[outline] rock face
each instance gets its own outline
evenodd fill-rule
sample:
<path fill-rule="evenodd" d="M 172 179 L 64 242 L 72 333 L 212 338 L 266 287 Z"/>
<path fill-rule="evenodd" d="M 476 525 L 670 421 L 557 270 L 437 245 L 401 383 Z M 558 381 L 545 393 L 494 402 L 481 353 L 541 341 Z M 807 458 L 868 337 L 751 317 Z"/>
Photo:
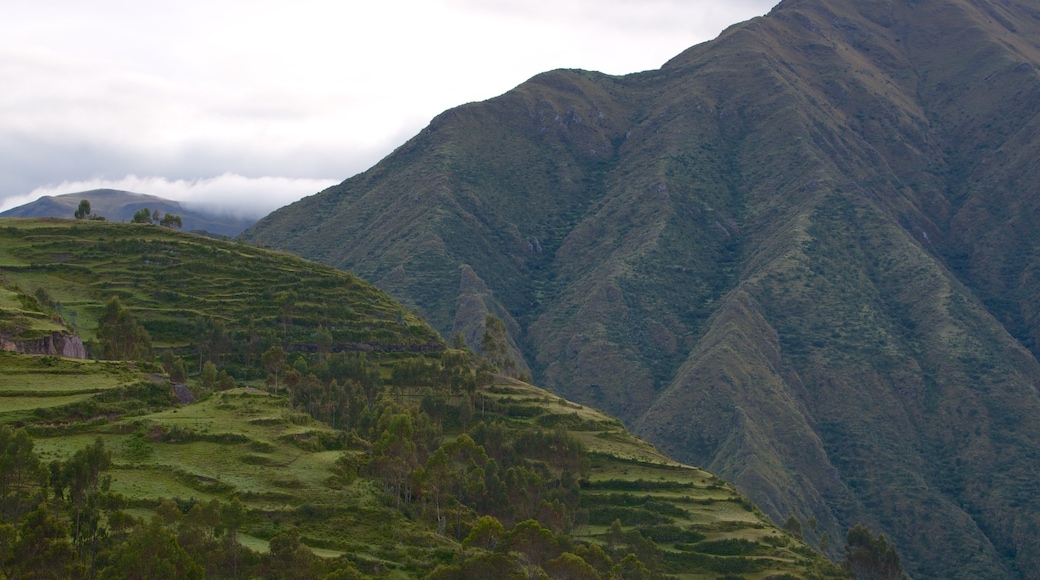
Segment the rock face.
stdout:
<path fill-rule="evenodd" d="M 78 336 L 66 333 L 55 332 L 45 337 L 32 340 L 21 340 L 15 341 L 4 339 L 2 343 L 3 350 L 24 354 L 47 355 L 54 355 L 78 359 L 86 359 L 86 352 L 83 342 Z"/>
<path fill-rule="evenodd" d="M 657 70 L 621 77 L 578 71 L 547 72 L 492 100 L 449 110 L 373 169 L 265 217 L 246 237 L 359 273 L 419 310 L 443 333 L 457 328 L 472 337 L 485 310 L 502 317 L 539 385 L 621 417 L 638 433 L 679 460 L 708 468 L 735 484 L 779 523 L 796 514 L 814 543 L 826 532 L 836 557 L 848 528 L 861 522 L 893 539 L 914 578 L 1034 578 L 1040 567 L 1040 259 L 1040 114 L 1040 9 L 1023 0 L 784 0 L 769 15 L 732 27 L 712 42 L 693 47 Z"/>

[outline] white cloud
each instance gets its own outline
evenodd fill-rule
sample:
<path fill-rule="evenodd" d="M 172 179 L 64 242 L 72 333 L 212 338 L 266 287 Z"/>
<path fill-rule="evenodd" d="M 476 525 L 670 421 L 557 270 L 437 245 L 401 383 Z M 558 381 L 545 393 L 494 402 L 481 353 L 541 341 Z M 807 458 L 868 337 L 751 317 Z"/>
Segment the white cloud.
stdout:
<path fill-rule="evenodd" d="M 455 0 L 387 0 L 379 2 L 308 0 L 191 0 L 148 2 L 121 0 L 7 0 L 0 24 L 0 161 L 0 199 L 63 181 L 122 180 L 127 174 L 164 176 L 170 183 L 195 182 L 226 173 L 260 179 L 269 174 L 294 179 L 343 179 L 370 166 L 448 107 L 499 95 L 538 73 L 555 68 L 586 68 L 618 75 L 657 67 L 693 44 L 708 40 L 729 24 L 767 11 L 774 0 Z"/>
<path fill-rule="evenodd" d="M 190 180 L 171 180 L 161 177 L 139 177 L 131 175 L 116 180 L 98 179 L 67 182 L 38 188 L 26 195 L 8 197 L 0 206 L 0 212 L 36 200 L 43 196 L 54 196 L 98 189 L 113 189 L 148 194 L 183 202 L 187 205 L 205 209 L 211 212 L 247 217 L 258 218 L 277 208 L 336 184 L 337 180 L 275 177 L 264 177 L 254 178 L 228 173 L 216 177 Z"/>

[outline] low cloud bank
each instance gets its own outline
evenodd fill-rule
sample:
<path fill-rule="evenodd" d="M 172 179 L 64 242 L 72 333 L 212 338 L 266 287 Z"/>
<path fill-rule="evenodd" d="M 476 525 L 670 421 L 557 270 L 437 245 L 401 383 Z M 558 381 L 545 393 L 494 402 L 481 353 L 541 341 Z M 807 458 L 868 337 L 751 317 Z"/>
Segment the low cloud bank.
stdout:
<path fill-rule="evenodd" d="M 97 179 L 78 181 L 65 181 L 59 184 L 40 187 L 25 195 L 6 198 L 0 206 L 1 212 L 36 200 L 44 196 L 54 196 L 98 189 L 113 189 L 153 195 L 181 202 L 206 213 L 258 219 L 279 208 L 337 184 L 341 180 L 327 179 L 276 177 L 248 177 L 232 173 L 226 173 L 217 177 L 189 180 L 172 180 L 161 177 L 141 177 L 129 175 L 121 179 Z"/>

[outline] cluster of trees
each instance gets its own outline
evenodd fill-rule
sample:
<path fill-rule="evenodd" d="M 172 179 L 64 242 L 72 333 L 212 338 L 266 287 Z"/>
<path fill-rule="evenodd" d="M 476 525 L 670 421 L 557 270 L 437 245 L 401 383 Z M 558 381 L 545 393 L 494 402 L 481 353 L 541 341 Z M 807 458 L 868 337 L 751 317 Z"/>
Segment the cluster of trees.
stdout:
<path fill-rule="evenodd" d="M 526 520 L 518 523 L 508 530 L 495 518 L 486 515 L 476 523 L 462 543 L 463 550 L 451 565 L 439 565 L 427 578 L 434 580 L 449 580 L 475 578 L 535 578 L 544 577 L 583 580 L 618 579 L 648 580 L 662 577 L 661 573 L 646 566 L 638 551 L 651 547 L 643 558 L 659 558 L 659 549 L 644 540 L 642 545 L 626 543 L 626 535 L 620 532 L 620 525 L 612 526 L 610 542 L 606 548 L 596 543 L 576 542 L 566 534 L 555 534 L 534 520 Z"/>
<path fill-rule="evenodd" d="M 153 211 L 148 208 L 142 208 L 134 213 L 131 220 L 132 223 L 137 223 L 156 224 L 164 227 L 179 228 L 183 227 L 182 218 L 178 215 L 167 213 L 160 218 L 159 209 Z"/>
<path fill-rule="evenodd" d="M 379 482 L 396 506 L 415 518 L 422 518 L 443 533 L 462 540 L 469 525 L 482 515 L 493 516 L 507 525 L 534 518 L 556 532 L 570 531 L 576 523 L 588 519 L 580 517 L 579 482 L 587 470 L 584 448 L 564 431 L 553 432 L 530 428 L 519 431 L 507 430 L 499 424 L 479 422 L 466 433 L 445 441 L 439 425 L 422 411 L 385 400 L 373 413 L 365 413 L 358 425 L 372 445 L 362 469 L 364 473 Z"/>
<path fill-rule="evenodd" d="M 494 366 L 465 349 L 450 349 L 432 356 L 415 355 L 384 363 L 364 353 L 328 353 L 319 344 L 318 353 L 286 353 L 279 344 L 266 349 L 256 362 L 266 372 L 268 389 L 287 395 L 293 407 L 348 433 L 344 441 L 352 442 L 338 468 L 344 484 L 362 475 L 380 484 L 390 505 L 465 545 L 455 564 L 438 569 L 434 577 L 468 577 L 492 564 L 502 569 L 554 572 L 575 568 L 584 553 L 606 577 L 649 578 L 651 568 L 632 552 L 630 544 L 619 539 L 610 555 L 597 546 L 576 546 L 567 533 L 588 520 L 588 510 L 581 510 L 579 481 L 587 475 L 588 459 L 584 447 L 564 429 L 510 426 L 478 396 L 479 389 L 492 383 Z M 227 336 L 218 322 L 200 322 L 200 354 L 220 356 Z M 642 537 L 640 546 L 654 545 Z"/>
<path fill-rule="evenodd" d="M 136 322 L 130 311 L 123 306 L 117 295 L 107 301 L 98 319 L 97 342 L 96 349 L 103 358 L 110 360 L 147 360 L 153 357 L 151 338 L 147 330 Z"/>
<path fill-rule="evenodd" d="M 85 199 L 81 200 L 74 214 L 75 219 L 85 219 L 101 221 L 105 221 L 104 217 L 92 213 L 90 201 Z"/>
<path fill-rule="evenodd" d="M 356 455 L 349 468 L 380 483 L 388 501 L 414 520 L 424 521 L 439 533 L 459 540 L 461 548 L 451 564 L 442 564 L 431 573 L 430 578 L 539 577 L 568 578 L 656 578 L 664 574 L 662 552 L 651 540 L 634 531 L 622 532 L 620 521 L 615 521 L 606 546 L 575 541 L 569 532 L 588 521 L 588 512 L 580 506 L 580 481 L 588 475 L 589 462 L 585 447 L 565 430 L 513 425 L 496 415 L 480 418 L 469 393 L 427 389 L 417 402 L 399 402 L 402 398 L 385 389 L 372 406 L 363 408 L 351 428 L 351 438 L 365 453 Z M 466 429 L 467 414 L 473 423 Z"/>
<path fill-rule="evenodd" d="M 845 548 L 845 557 L 843 563 L 843 568 L 850 578 L 858 580 L 907 580 L 907 576 L 903 570 L 900 562 L 900 558 L 894 546 L 890 545 L 883 534 L 874 537 L 870 529 L 862 525 L 856 525 L 848 532 Z"/>
<path fill-rule="evenodd" d="M 489 314 L 485 320 L 485 330 L 481 339 L 481 354 L 503 374 L 514 377 L 518 377 L 518 365 L 510 352 L 507 337 L 507 330 L 505 324 L 501 319 Z"/>
<path fill-rule="evenodd" d="M 30 437 L 23 431 L 4 426 L 0 428 L 0 578 L 94 578 L 113 579 L 136 578 L 293 578 L 316 579 L 332 577 L 340 579 L 363 578 L 348 559 L 322 560 L 301 544 L 298 532 L 292 528 L 270 540 L 270 553 L 259 555 L 238 543 L 238 531 L 250 517 L 243 503 L 236 497 L 227 502 L 165 499 L 155 506 L 156 516 L 145 522 L 126 513 L 124 498 L 109 491 L 111 458 L 101 439 L 76 452 L 70 459 L 44 465 L 36 454 Z"/>

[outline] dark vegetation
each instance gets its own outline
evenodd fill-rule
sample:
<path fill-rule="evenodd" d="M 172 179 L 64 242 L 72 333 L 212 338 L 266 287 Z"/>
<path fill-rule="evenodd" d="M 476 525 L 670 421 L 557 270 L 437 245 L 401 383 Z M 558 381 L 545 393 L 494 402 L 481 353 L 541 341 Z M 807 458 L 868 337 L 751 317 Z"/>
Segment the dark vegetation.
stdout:
<path fill-rule="evenodd" d="M 450 348 L 423 322 L 353 276 L 284 255 L 136 224 L 12 221 L 0 224 L 0 256 L 14 299 L 35 286 L 39 308 L 59 317 L 75 308 L 93 361 L 0 352 L 0 573 L 9 578 L 197 578 L 510 577 L 653 578 L 758 573 L 804 578 L 842 577 L 842 570 L 766 520 L 761 512 L 724 482 L 703 471 L 677 464 L 626 433 L 618 421 L 501 374 L 493 327 L 486 359 L 465 348 Z"/>

